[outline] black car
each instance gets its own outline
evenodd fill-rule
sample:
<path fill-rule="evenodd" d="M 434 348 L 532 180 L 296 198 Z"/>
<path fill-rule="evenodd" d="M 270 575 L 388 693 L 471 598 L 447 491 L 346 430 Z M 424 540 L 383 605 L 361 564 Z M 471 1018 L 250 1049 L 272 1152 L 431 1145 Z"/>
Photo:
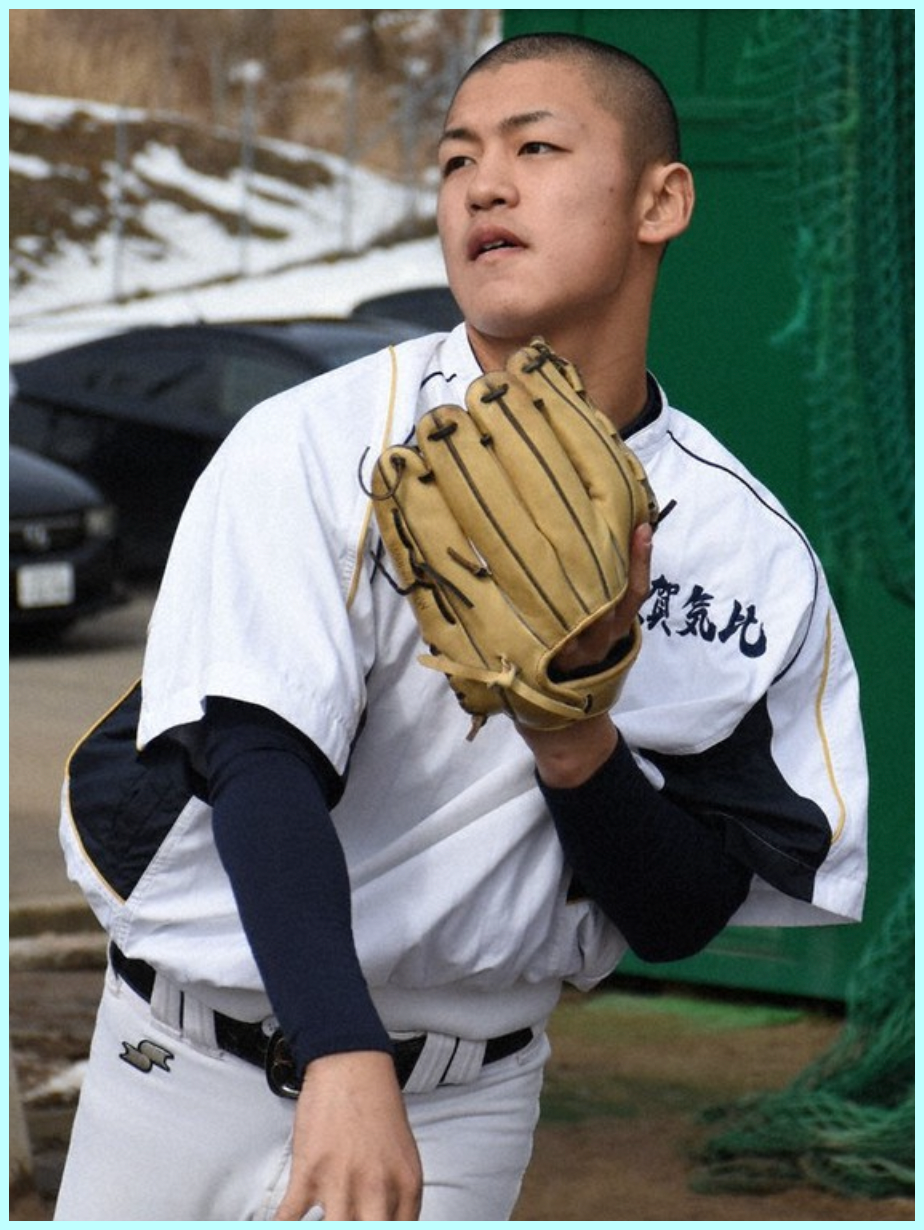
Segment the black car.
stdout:
<path fill-rule="evenodd" d="M 315 320 L 295 323 L 230 325 L 206 324 L 137 328 L 12 365 L 15 389 L 10 404 L 10 440 L 75 470 L 97 485 L 119 511 L 124 566 L 129 574 L 155 574 L 162 569 L 181 512 L 197 478 L 233 425 L 247 410 L 266 397 L 391 344 L 427 331 L 420 326 L 397 321 Z"/>
<path fill-rule="evenodd" d="M 74 472 L 13 445 L 9 454 L 9 578 L 11 630 L 39 626 L 61 630 L 82 616 L 119 601 L 124 595 L 119 580 L 117 513 L 96 487 Z"/>
<path fill-rule="evenodd" d="M 425 327 L 432 331 L 450 331 L 464 319 L 462 312 L 449 288 L 444 286 L 426 286 L 389 293 L 366 299 L 355 306 L 352 313 L 353 317 L 363 319 L 390 319 L 408 322 Z"/>

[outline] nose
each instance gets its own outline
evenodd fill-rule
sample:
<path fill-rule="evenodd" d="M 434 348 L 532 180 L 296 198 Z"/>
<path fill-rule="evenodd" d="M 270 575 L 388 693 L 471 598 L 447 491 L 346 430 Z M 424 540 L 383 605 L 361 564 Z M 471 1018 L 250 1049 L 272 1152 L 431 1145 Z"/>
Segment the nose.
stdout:
<path fill-rule="evenodd" d="M 505 159 L 494 157 L 484 156 L 478 162 L 468 180 L 466 202 L 471 213 L 498 208 L 509 207 L 517 202 L 518 194 L 514 178 Z"/>

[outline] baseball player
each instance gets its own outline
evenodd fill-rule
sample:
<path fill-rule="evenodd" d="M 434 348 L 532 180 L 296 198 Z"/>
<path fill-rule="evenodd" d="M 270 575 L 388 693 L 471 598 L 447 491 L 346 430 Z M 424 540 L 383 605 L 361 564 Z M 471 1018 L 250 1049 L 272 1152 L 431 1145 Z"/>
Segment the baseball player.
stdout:
<path fill-rule="evenodd" d="M 502 42 L 468 70 L 451 105 L 440 144 L 439 228 L 450 282 L 466 322 L 448 335 L 429 335 L 350 365 L 257 406 L 230 436 L 196 487 L 182 520 L 150 625 L 138 743 L 148 750 L 181 748 L 201 785 L 111 906 L 112 957 L 56 1214 L 58 1220 L 499 1220 L 509 1218 L 530 1156 L 547 1047 L 545 1026 L 565 982 L 587 990 L 607 976 L 629 948 L 652 962 L 701 950 L 729 922 L 767 926 L 843 922 L 860 917 L 865 879 L 866 776 L 855 672 L 816 554 L 777 500 L 699 424 L 675 407 L 646 367 L 648 318 L 664 247 L 687 229 L 694 203 L 673 109 L 654 74 L 617 49 L 559 34 Z M 608 437 L 606 465 L 623 467 L 621 435 L 639 467 L 612 469 L 635 509 L 622 540 L 597 482 L 570 538 L 546 513 L 585 498 L 583 467 L 533 448 L 536 480 L 555 492 L 531 510 L 503 501 L 488 478 L 466 486 L 442 555 L 407 483 L 438 490 L 515 444 L 520 386 L 530 388 L 525 413 L 556 422 L 562 400 Z M 527 662 L 466 590 L 484 583 L 518 611 L 564 590 L 581 598 L 588 524 L 615 561 L 600 580 L 606 592 Z M 491 544 L 531 533 L 533 519 L 568 555 L 553 586 L 544 542 L 518 553 L 529 583 L 508 582 L 507 558 Z M 87 835 L 65 814 L 62 831 L 73 875 L 87 865 Z M 465 422 L 445 406 L 501 415 L 463 445 Z M 454 458 L 445 480 L 427 449 Z M 506 468 L 530 504 L 519 462 Z"/>

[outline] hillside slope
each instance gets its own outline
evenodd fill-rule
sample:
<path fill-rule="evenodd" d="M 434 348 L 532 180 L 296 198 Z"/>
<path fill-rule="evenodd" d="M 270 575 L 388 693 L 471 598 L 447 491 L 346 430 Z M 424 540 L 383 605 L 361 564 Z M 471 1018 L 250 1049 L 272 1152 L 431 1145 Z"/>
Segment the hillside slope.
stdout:
<path fill-rule="evenodd" d="M 113 302 L 138 304 L 169 291 L 227 285 L 237 280 L 295 269 L 433 232 L 433 193 L 406 186 L 347 163 L 331 154 L 278 140 L 260 140 L 243 150 L 238 134 L 200 129 L 174 116 L 125 111 L 96 103 L 12 93 L 10 97 L 10 305 L 12 322 Z"/>

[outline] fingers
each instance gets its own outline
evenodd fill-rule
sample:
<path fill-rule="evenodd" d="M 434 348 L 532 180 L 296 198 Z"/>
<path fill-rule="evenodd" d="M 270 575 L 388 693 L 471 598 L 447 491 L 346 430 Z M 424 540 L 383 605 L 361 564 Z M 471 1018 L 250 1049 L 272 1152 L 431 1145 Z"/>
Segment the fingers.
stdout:
<path fill-rule="evenodd" d="M 653 545 L 653 527 L 647 521 L 635 529 L 632 541 L 627 591 L 622 605 L 631 603 L 634 608 L 632 612 L 632 620 L 637 616 L 650 591 L 651 581 L 651 565 Z"/>
<path fill-rule="evenodd" d="M 333 1193 L 322 1202 L 318 1200 L 309 1201 L 307 1211 L 302 1212 L 306 1203 L 305 1198 L 288 1191 L 273 1220 L 332 1221 L 406 1221 L 419 1219 L 420 1199 L 397 1190 L 385 1191 L 378 1190 L 364 1191 L 359 1185 L 353 1185 L 341 1192 L 333 1192 L 334 1184 L 328 1180 L 324 1189 Z"/>
<path fill-rule="evenodd" d="M 415 1183 L 407 1187 L 400 1183 L 387 1180 L 382 1184 L 370 1174 L 360 1175 L 355 1173 L 339 1176 L 329 1174 L 315 1185 L 324 1189 L 324 1199 L 309 1198 L 298 1183 L 291 1183 L 274 1216 L 274 1220 L 335 1221 L 367 1220 L 372 1221 L 415 1220 L 419 1217 L 420 1203 L 419 1189 Z"/>

